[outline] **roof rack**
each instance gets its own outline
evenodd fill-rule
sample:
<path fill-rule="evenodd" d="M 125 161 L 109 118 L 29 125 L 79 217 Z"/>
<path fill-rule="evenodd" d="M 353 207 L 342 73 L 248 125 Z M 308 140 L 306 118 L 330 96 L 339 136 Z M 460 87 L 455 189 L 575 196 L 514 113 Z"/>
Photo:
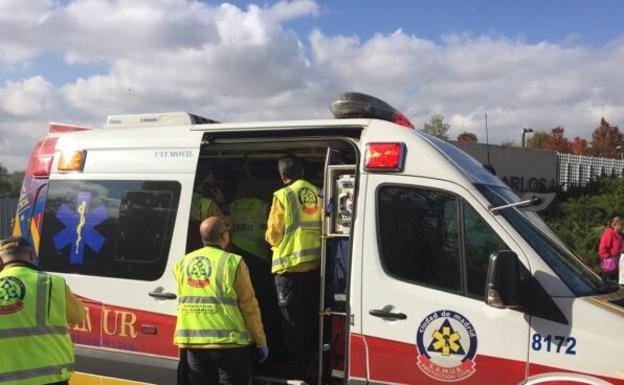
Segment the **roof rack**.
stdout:
<path fill-rule="evenodd" d="M 219 123 L 217 121 L 193 114 L 185 112 L 168 112 L 164 113 L 138 114 L 131 114 L 109 115 L 103 128 L 139 127 L 148 127 L 155 126 L 201 124 Z"/>

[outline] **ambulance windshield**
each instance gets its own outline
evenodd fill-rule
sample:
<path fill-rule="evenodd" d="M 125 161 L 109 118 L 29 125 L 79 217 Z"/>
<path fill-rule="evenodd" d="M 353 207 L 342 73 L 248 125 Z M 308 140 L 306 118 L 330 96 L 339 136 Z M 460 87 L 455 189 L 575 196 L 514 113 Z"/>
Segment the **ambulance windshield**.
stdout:
<path fill-rule="evenodd" d="M 612 291 L 611 286 L 606 286 L 598 276 L 575 256 L 566 247 L 537 215 L 533 213 L 529 214 L 522 211 L 517 208 L 509 208 L 498 211 L 542 258 L 570 289 L 577 296 L 589 296 Z M 488 200 L 494 207 L 515 202 L 519 200 L 515 194 L 507 187 L 476 184 L 477 188 Z"/>

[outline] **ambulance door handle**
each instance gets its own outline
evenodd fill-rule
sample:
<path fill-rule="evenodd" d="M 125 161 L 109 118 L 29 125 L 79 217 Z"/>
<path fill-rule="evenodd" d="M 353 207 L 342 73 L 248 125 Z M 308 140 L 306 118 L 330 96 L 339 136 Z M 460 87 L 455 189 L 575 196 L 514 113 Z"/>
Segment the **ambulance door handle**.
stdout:
<path fill-rule="evenodd" d="M 369 311 L 369 314 L 373 316 L 388 319 L 404 320 L 407 319 L 407 315 L 403 313 L 395 313 L 388 310 L 382 309 L 374 309 Z"/>
<path fill-rule="evenodd" d="M 174 300 L 178 298 L 177 297 L 175 293 L 164 292 L 164 288 L 162 287 L 157 287 L 156 289 L 148 293 L 151 297 L 158 299 L 170 300 Z"/>

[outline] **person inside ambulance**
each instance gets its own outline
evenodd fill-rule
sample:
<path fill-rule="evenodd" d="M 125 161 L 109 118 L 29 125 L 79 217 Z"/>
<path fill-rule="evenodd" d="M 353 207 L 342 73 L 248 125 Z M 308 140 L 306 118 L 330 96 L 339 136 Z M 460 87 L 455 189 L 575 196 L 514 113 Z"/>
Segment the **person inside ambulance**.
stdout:
<path fill-rule="evenodd" d="M 75 360 L 72 342 L 69 335 L 68 326 L 79 323 L 85 318 L 86 312 L 82 304 L 72 293 L 62 277 L 52 275 L 42 272 L 33 264 L 34 252 L 27 240 L 21 237 L 10 237 L 0 241 L 0 258 L 4 267 L 0 272 L 0 352 L 4 352 L 0 361 L 0 384 L 67 384 L 73 370 Z"/>
<path fill-rule="evenodd" d="M 268 226 L 265 236 L 273 251 L 271 266 L 271 270 L 274 275 L 278 303 L 282 318 L 282 333 L 291 364 L 300 376 L 306 376 L 306 365 L 314 362 L 314 349 L 317 339 L 317 328 L 320 280 L 319 276 L 321 237 L 321 211 L 322 205 L 318 188 L 304 179 L 304 170 L 302 161 L 297 156 L 287 155 L 278 160 L 279 176 L 286 187 L 275 192 L 268 220 Z"/>
<path fill-rule="evenodd" d="M 192 197 L 190 219 L 187 241 L 187 251 L 195 250 L 202 247 L 202 241 L 198 230 L 202 221 L 212 216 L 223 217 L 224 215 L 219 206 L 225 202 L 225 198 L 220 189 L 216 186 L 214 175 L 212 168 L 209 164 L 204 163 L 199 165 L 196 174 L 194 185 L 195 190 Z"/>
<path fill-rule="evenodd" d="M 270 272 L 271 251 L 263 236 L 267 228 L 267 215 L 269 211 L 269 206 L 267 202 L 259 198 L 256 192 L 256 186 L 251 179 L 242 177 L 238 183 L 238 188 L 236 194 L 237 198 L 228 205 L 228 209 L 233 229 L 233 241 L 232 251 L 242 256 L 249 269 L 251 279 L 261 311 L 270 350 L 273 361 L 281 361 L 283 356 L 283 345 L 281 335 L 279 310 L 276 299 L 275 289 Z"/>
<path fill-rule="evenodd" d="M 189 385 L 208 384 L 246 385 L 250 383 L 255 351 L 260 362 L 266 361 L 269 353 L 262 323 L 260 311 L 250 279 L 247 267 L 241 256 L 225 251 L 231 240 L 230 228 L 222 217 L 213 216 L 201 222 L 200 231 L 204 247 L 188 254 L 176 262 L 173 273 L 177 284 L 177 294 L 179 302 L 174 341 L 182 350 L 180 355 L 188 372 L 187 376 Z"/>

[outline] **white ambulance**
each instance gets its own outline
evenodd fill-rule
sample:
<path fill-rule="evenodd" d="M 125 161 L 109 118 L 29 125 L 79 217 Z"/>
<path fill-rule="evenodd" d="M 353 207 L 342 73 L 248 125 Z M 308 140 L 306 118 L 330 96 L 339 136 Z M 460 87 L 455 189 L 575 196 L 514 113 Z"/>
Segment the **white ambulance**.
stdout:
<path fill-rule="evenodd" d="M 63 275 L 89 311 L 87 320 L 71 329 L 78 362 L 72 384 L 175 384 L 179 352 L 172 343 L 177 303 L 171 266 L 188 251 L 189 234 L 195 231 L 189 215 L 197 170 L 209 164 L 227 202 L 240 196 L 242 190 L 270 205 L 272 193 L 281 187 L 275 161 L 285 154 L 295 154 L 305 161 L 306 179 L 322 188 L 324 204 L 321 281 L 318 326 L 320 333 L 317 368 L 319 384 L 624 384 L 624 290 L 606 283 L 581 263 L 533 212 L 525 210 L 533 201 L 522 201 L 491 172 L 453 145 L 415 130 L 405 116 L 377 98 L 347 92 L 331 105 L 336 119 L 220 124 L 191 114 L 175 113 L 109 116 L 104 127 L 97 129 L 50 123 L 50 135 L 40 140 L 32 153 L 17 214 L 15 233 L 29 238 L 36 247 L 41 269 Z M 294 383 L 303 379 L 286 377 L 262 367 L 256 383 Z"/>

